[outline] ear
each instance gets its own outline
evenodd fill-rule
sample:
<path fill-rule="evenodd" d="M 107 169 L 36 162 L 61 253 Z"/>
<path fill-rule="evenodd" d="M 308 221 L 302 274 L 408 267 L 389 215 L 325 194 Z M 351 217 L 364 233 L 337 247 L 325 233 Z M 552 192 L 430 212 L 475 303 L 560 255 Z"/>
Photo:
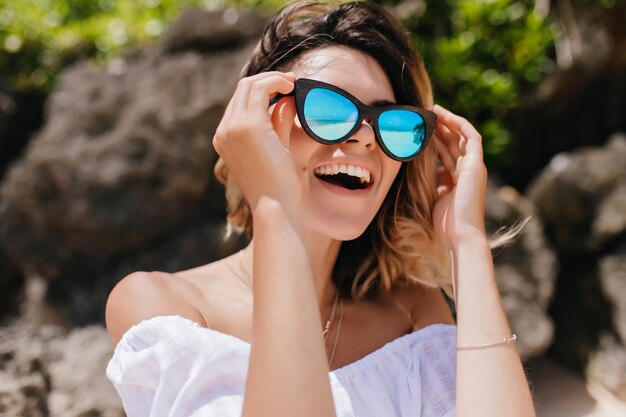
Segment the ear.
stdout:
<path fill-rule="evenodd" d="M 274 129 L 278 135 L 284 147 L 288 147 L 290 135 L 294 124 L 298 127 L 301 127 L 299 119 L 298 119 L 295 107 L 295 100 L 291 97 L 282 97 L 276 104 L 272 112 L 271 118 Z"/>

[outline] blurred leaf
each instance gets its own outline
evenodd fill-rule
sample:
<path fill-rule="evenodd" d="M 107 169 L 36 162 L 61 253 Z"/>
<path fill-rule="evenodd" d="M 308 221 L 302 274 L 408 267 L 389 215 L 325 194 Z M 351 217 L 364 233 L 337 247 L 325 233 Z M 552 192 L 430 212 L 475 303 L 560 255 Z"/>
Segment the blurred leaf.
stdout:
<path fill-rule="evenodd" d="M 554 67 L 550 57 L 553 44 L 553 34 L 550 28 L 550 22 L 539 17 L 534 11 L 534 0 L 463 0 L 453 1 L 427 0 L 425 15 L 422 19 L 407 19 L 406 23 L 416 36 L 415 41 L 422 52 L 434 85 L 436 101 L 472 121 L 484 137 L 486 160 L 493 165 L 505 164 L 512 157 L 513 139 L 504 126 L 503 119 L 509 111 L 517 105 L 520 93 L 538 81 Z M 427 28 L 421 21 L 429 21 Z M 437 34 L 431 31 L 437 27 Z"/>

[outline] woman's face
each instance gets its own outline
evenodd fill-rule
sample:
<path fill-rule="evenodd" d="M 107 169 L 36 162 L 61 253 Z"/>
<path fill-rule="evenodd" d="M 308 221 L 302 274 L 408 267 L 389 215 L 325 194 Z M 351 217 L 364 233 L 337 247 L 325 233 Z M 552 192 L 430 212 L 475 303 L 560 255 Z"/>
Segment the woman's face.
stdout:
<path fill-rule="evenodd" d="M 323 145 L 310 138 L 302 128 L 297 116 L 292 120 L 287 120 L 275 113 L 294 115 L 295 110 L 275 110 L 273 120 L 275 125 L 284 123 L 291 125 L 291 129 L 275 129 L 280 132 L 291 132 L 280 136 L 284 146 L 290 150 L 302 188 L 301 212 L 306 226 L 322 234 L 338 240 L 351 240 L 361 235 L 374 218 L 400 169 L 401 163 L 388 157 L 377 143 L 372 129 L 365 121 L 351 138 L 338 145 Z M 349 48 L 332 46 L 309 52 L 300 57 L 288 70 L 294 72 L 297 78 L 306 77 L 332 84 L 345 90 L 367 105 L 375 105 L 379 102 L 395 103 L 395 97 L 389 80 L 377 61 L 365 54 Z M 345 175 L 358 177 L 354 179 L 359 185 L 361 176 L 367 181 L 359 186 L 363 189 L 352 189 L 354 182 Z M 283 106 L 295 106 L 293 99 L 288 99 Z M 339 169 L 347 174 L 334 174 Z"/>

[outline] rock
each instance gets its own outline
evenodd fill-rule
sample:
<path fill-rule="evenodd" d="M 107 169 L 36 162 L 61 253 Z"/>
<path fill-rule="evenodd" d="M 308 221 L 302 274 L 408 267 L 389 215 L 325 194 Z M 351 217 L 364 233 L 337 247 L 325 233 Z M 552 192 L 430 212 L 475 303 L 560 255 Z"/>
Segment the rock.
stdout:
<path fill-rule="evenodd" d="M 596 304 L 602 303 L 607 312 L 610 321 L 609 326 L 605 324 L 597 337 L 589 338 L 588 345 L 584 345 L 579 341 L 576 346 L 585 346 L 585 358 L 580 360 L 584 367 L 585 374 L 587 379 L 602 385 L 619 398 L 626 401 L 626 238 L 611 251 L 600 258 L 595 278 L 599 283 L 602 297 L 597 297 Z M 585 326 L 585 321 L 578 324 Z"/>
<path fill-rule="evenodd" d="M 608 389 L 617 397 L 626 402 L 626 350 L 623 342 L 618 341 L 616 337 L 610 333 L 606 332 L 601 335 L 598 347 L 590 356 L 586 369 L 586 379 L 598 382 Z"/>
<path fill-rule="evenodd" d="M 556 24 L 565 31 L 555 39 L 556 57 L 555 67 L 553 71 L 520 97 L 520 106 L 507 116 L 507 125 L 516 139 L 516 146 L 508 164 L 502 166 L 501 170 L 508 183 L 519 189 L 524 189 L 532 178 L 557 154 L 588 146 L 602 146 L 613 132 L 626 131 L 626 119 L 623 112 L 626 107 L 626 50 L 626 34 L 623 23 L 626 19 L 626 2 L 617 2 L 611 7 L 590 1 L 574 1 L 566 3 L 544 2 L 552 5 L 558 21 Z"/>
<path fill-rule="evenodd" d="M 615 133 L 604 147 L 582 149 L 574 152 L 557 155 L 529 188 L 529 193 L 546 224 L 547 235 L 557 248 L 562 269 L 558 279 L 558 291 L 550 308 L 550 313 L 556 324 L 555 338 L 550 354 L 569 366 L 586 373 L 588 378 L 600 383 L 623 399 L 626 392 L 626 277 L 626 166 L 626 135 Z"/>
<path fill-rule="evenodd" d="M 20 154 L 26 146 L 32 133 L 39 129 L 43 120 L 43 105 L 46 97 L 45 93 L 36 91 L 15 91 L 0 85 L 0 179 L 2 178 L 7 168 Z"/>
<path fill-rule="evenodd" d="M 616 247 L 616 249 L 601 258 L 599 262 L 599 276 L 602 289 L 606 297 L 610 302 L 613 308 L 613 319 L 614 327 L 623 344 L 626 345 L 626 239 L 624 239 L 621 244 Z"/>
<path fill-rule="evenodd" d="M 557 291 L 548 312 L 555 322 L 555 330 L 554 341 L 548 354 L 554 359 L 578 372 L 583 372 L 591 355 L 595 352 L 600 342 L 600 338 L 603 333 L 611 332 L 612 322 L 610 304 L 604 295 L 598 278 L 597 263 L 597 258 L 588 256 L 580 256 L 571 258 L 560 259 L 561 269 L 557 283 Z"/>
<path fill-rule="evenodd" d="M 595 253 L 626 231 L 626 212 L 625 208 L 626 192 L 626 136 L 622 134 L 614 134 L 604 148 L 589 148 L 570 153 L 560 154 L 554 157 L 547 168 L 534 180 L 529 189 L 528 194 L 538 207 L 539 212 L 546 223 L 547 233 L 562 254 L 566 256 L 573 256 L 585 253 Z"/>
<path fill-rule="evenodd" d="M 51 386 L 50 377 L 43 358 L 45 350 L 43 345 L 52 338 L 60 336 L 60 329 L 44 328 L 38 336 L 37 340 L 34 344 L 32 329 L 0 327 L 0 412 L 4 415 L 16 416 L 20 415 L 37 416 L 48 416 L 49 412 L 47 404 L 47 399 Z"/>
<path fill-rule="evenodd" d="M 626 238 L 612 252 L 602 257 L 599 262 L 599 279 L 603 293 L 609 302 L 608 308 L 612 311 L 612 331 L 605 331 L 600 337 L 600 342 L 592 354 L 586 368 L 586 378 L 599 382 L 619 398 L 626 401 Z"/>
<path fill-rule="evenodd" d="M 18 313 L 18 308 L 24 297 L 24 277 L 6 255 L 2 252 L 2 248 L 0 248 L 0 319 L 7 315 Z"/>
<path fill-rule="evenodd" d="M 240 12 L 233 8 L 215 12 L 205 12 L 197 10 L 188 10 L 173 24 L 159 41 L 156 48 L 159 53 L 175 53 L 180 51 L 193 50 L 200 51 L 205 50 L 210 51 L 228 49 L 247 43 L 251 39 L 259 36 L 263 28 L 264 23 L 257 14 L 251 11 Z"/>
<path fill-rule="evenodd" d="M 52 388 L 48 398 L 48 404 L 51 416 L 106 416 L 115 417 L 124 415 L 118 395 L 111 383 L 106 377 L 106 367 L 113 353 L 109 338 L 105 329 L 100 326 L 89 326 L 72 330 L 66 338 L 53 340 L 49 345 L 50 359 L 48 367 Z"/>
<path fill-rule="evenodd" d="M 223 190 L 214 178 L 213 167 L 216 157 L 210 141 L 244 64 L 254 45 L 253 24 L 227 26 L 223 13 L 186 13 L 183 22 L 173 26 L 162 42 L 144 54 L 124 60 L 116 60 L 101 68 L 86 62 L 77 64 L 64 72 L 47 103 L 47 122 L 31 143 L 22 159 L 12 166 L 0 188 L 0 242 L 22 272 L 52 279 L 81 271 L 82 279 L 88 280 L 106 264 L 126 254 L 156 245 L 182 225 L 204 217 L 215 218 L 216 223 L 224 218 Z M 211 50 L 211 37 L 223 35 L 226 25 L 232 33 L 229 51 Z M 186 38 L 178 32 L 187 26 L 193 31 Z M 217 20 L 225 28 L 211 30 Z M 175 251 L 166 255 L 172 259 L 180 255 Z M 253 18 L 241 15 L 246 22 Z"/>
<path fill-rule="evenodd" d="M 626 180 L 622 180 L 622 183 L 612 190 L 608 192 L 606 196 L 598 206 L 596 215 L 591 228 L 592 235 L 597 236 L 600 241 L 605 242 L 613 240 L 617 236 L 623 235 L 626 228 Z"/>
<path fill-rule="evenodd" d="M 494 263 L 498 285 L 512 329 L 519 336 L 517 344 L 521 357 L 526 360 L 538 357 L 548 349 L 553 339 L 554 325 L 547 312 L 553 294 L 558 266 L 556 256 L 551 247 L 546 241 L 543 234 L 543 226 L 536 214 L 532 203 L 510 187 L 498 185 L 491 180 L 488 189 L 486 207 L 486 223 L 488 232 L 491 236 L 504 225 L 512 226 L 528 217 L 533 216 L 525 225 L 518 237 L 505 247 L 494 250 Z"/>
<path fill-rule="evenodd" d="M 217 223 L 211 219 L 201 219 L 180 227 L 173 233 L 158 244 L 115 259 L 98 271 L 93 271 L 87 278 L 83 270 L 68 270 L 60 278 L 47 282 L 47 294 L 42 312 L 48 317 L 53 317 L 66 326 L 82 326 L 93 323 L 104 324 L 106 301 L 111 290 L 122 277 L 134 271 L 157 271 L 174 272 L 202 265 L 229 255 L 244 246 L 246 240 L 242 237 L 232 236 L 229 240 L 224 239 L 225 224 L 224 219 Z M 41 319 L 46 323 L 46 317 Z"/>
<path fill-rule="evenodd" d="M 93 326 L 81 329 L 75 329 L 68 333 L 60 327 L 49 325 L 38 327 L 20 325 L 0 328 L 0 411 L 2 415 L 23 416 L 77 417 L 82 416 L 123 417 L 124 413 L 115 389 L 105 375 L 106 366 L 112 355 L 112 350 L 106 330 L 100 326 Z"/>
<path fill-rule="evenodd" d="M 9 131 L 12 119 L 16 111 L 16 101 L 6 92 L 0 89 L 0 139 L 0 154 L 3 158 L 6 153 L 7 143 L 8 131 Z M 4 172 L 8 161 L 0 161 L 0 173 Z"/>
<path fill-rule="evenodd" d="M 26 145 L 32 132 L 40 127 L 41 123 L 44 94 L 35 92 L 16 92 L 0 85 L 0 181 L 9 166 L 22 151 Z M 24 276 L 17 266 L 7 255 L 4 248 L 0 244 L 0 320 L 6 316 L 17 313 L 19 304 L 23 300 Z"/>

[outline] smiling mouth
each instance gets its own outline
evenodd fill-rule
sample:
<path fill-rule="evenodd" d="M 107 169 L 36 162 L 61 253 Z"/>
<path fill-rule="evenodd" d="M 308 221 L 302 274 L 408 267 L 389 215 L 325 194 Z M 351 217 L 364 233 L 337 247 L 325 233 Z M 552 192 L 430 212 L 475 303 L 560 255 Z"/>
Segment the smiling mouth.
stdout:
<path fill-rule="evenodd" d="M 319 167 L 314 170 L 314 175 L 321 180 L 331 184 L 339 186 L 351 190 L 360 190 L 368 188 L 371 184 L 371 176 L 368 170 L 362 168 L 349 165 L 338 164 L 326 165 L 328 166 Z"/>

